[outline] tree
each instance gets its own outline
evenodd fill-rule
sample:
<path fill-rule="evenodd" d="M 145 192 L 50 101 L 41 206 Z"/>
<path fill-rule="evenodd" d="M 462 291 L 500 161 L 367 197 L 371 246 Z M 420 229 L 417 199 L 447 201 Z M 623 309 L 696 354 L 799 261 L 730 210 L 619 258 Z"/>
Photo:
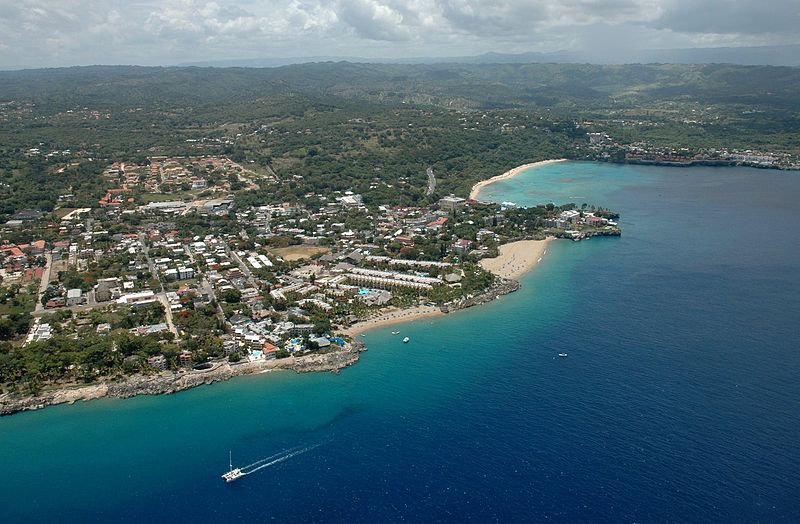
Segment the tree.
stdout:
<path fill-rule="evenodd" d="M 241 292 L 234 288 L 226 290 L 223 294 L 222 299 L 226 302 L 230 304 L 235 304 L 241 302 Z"/>
<path fill-rule="evenodd" d="M 0 340 L 10 340 L 15 336 L 16 332 L 13 325 L 11 321 L 6 318 L 2 318 L 4 319 L 0 319 Z"/>

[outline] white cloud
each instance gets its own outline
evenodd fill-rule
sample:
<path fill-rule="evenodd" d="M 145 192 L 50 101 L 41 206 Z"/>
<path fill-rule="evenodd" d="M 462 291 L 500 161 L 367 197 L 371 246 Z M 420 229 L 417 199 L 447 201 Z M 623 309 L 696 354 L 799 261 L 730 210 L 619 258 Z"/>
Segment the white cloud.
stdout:
<path fill-rule="evenodd" d="M 343 22 L 353 34 L 371 40 L 396 41 L 409 40 L 412 36 L 414 28 L 400 11 L 387 3 L 377 0 L 343 0 L 339 2 L 337 11 L 339 20 Z"/>
<path fill-rule="evenodd" d="M 523 0 L 283 0 L 25 0 L 0 0 L 0 36 L 0 67 L 45 66 L 99 63 L 163 64 L 229 58 L 320 56 L 384 56 L 389 57 L 462 55 L 486 52 L 550 51 L 581 46 L 640 47 L 793 43 L 799 42 L 800 4 L 783 0 Z"/>

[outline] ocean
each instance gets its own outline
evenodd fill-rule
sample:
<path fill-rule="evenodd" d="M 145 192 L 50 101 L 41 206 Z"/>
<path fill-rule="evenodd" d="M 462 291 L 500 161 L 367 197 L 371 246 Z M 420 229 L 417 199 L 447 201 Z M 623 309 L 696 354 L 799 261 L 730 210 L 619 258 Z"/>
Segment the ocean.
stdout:
<path fill-rule="evenodd" d="M 480 196 L 525 205 L 555 201 L 603 205 L 621 212 L 622 237 L 554 242 L 538 268 L 523 278 L 520 291 L 483 306 L 446 316 L 368 332 L 362 361 L 338 375 L 279 372 L 244 377 L 167 396 L 106 399 L 0 418 L 0 522 L 336 521 L 769 522 L 800 522 L 800 354 L 798 347 L 800 308 L 800 247 L 795 226 L 800 222 L 800 173 L 736 168 L 668 168 L 569 162 L 541 167 L 487 187 Z M 227 485 L 221 479 L 231 450 L 236 466 L 298 453 Z"/>

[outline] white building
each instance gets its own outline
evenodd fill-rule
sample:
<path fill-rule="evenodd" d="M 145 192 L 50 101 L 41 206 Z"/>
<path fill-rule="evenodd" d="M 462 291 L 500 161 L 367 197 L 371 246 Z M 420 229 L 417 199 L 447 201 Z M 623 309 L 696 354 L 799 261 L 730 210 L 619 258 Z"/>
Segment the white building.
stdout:
<path fill-rule="evenodd" d="M 82 289 L 77 288 L 67 290 L 67 294 L 66 305 L 69 306 L 73 306 L 82 304 L 84 302 L 84 298 L 82 293 Z"/>
<path fill-rule="evenodd" d="M 148 290 L 139 292 L 128 294 L 122 296 L 117 299 L 117 303 L 122 304 L 131 304 L 144 302 L 151 301 L 155 301 L 155 293 L 151 290 Z"/>
<path fill-rule="evenodd" d="M 448 211 L 452 211 L 466 204 L 466 200 L 451 194 L 439 200 L 439 205 L 440 209 Z"/>

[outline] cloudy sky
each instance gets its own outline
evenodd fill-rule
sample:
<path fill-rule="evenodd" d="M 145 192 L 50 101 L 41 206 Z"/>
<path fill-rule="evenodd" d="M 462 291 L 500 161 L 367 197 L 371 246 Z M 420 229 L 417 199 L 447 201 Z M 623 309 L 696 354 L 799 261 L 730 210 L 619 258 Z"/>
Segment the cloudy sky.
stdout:
<path fill-rule="evenodd" d="M 377 58 L 456 56 L 485 53 L 601 49 L 609 55 L 629 49 L 787 44 L 800 43 L 800 0 L 313 0 L 0 0 L 0 68 L 41 67 L 95 64 L 165 65 L 206 60 L 325 56 L 347 56 Z"/>

